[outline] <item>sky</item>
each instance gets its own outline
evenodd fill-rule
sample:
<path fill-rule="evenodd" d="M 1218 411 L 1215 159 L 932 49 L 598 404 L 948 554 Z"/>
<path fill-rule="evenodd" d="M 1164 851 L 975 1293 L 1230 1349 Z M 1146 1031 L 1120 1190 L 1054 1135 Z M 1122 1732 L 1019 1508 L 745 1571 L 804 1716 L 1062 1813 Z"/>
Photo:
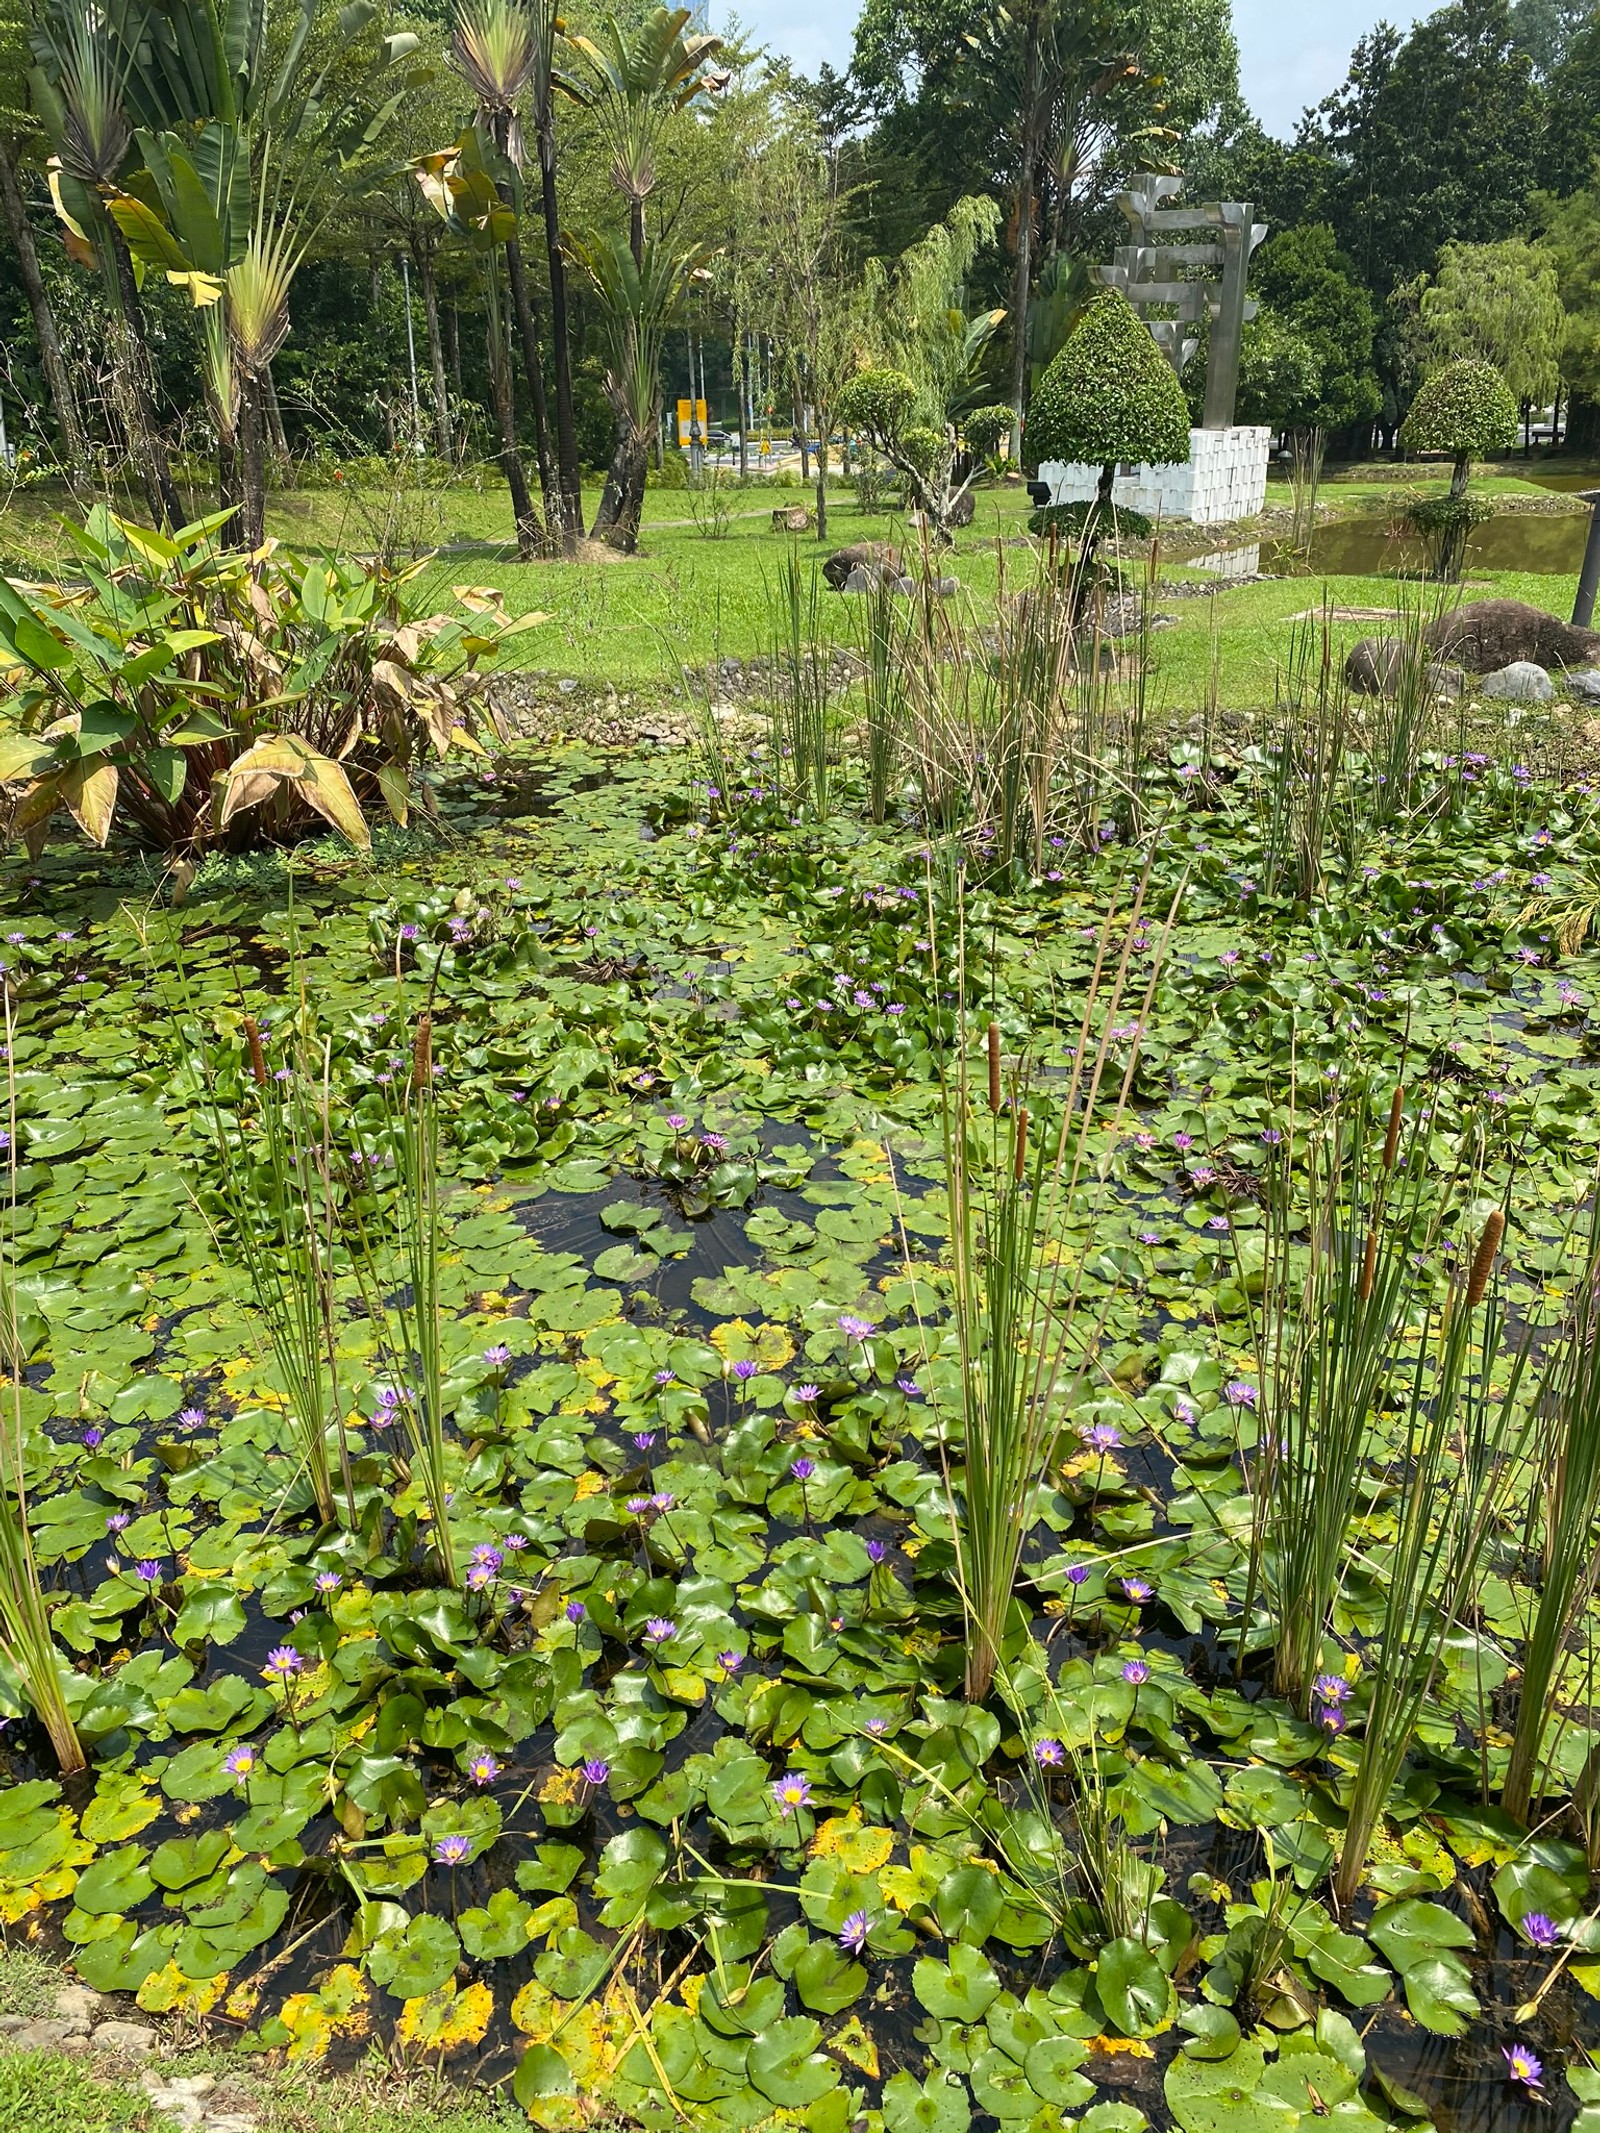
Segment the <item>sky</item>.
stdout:
<path fill-rule="evenodd" d="M 1358 38 L 1384 17 L 1404 28 L 1432 8 L 1412 0 L 1391 0 L 1387 7 L 1374 0 L 1234 0 L 1234 19 L 1241 57 L 1241 82 L 1246 99 L 1267 130 L 1284 138 L 1292 135 L 1304 106 L 1317 102 L 1343 80 L 1352 47 Z M 739 0 L 735 10 L 743 27 L 762 43 L 788 54 L 803 72 L 812 73 L 825 60 L 841 71 L 848 64 L 858 0 Z"/>

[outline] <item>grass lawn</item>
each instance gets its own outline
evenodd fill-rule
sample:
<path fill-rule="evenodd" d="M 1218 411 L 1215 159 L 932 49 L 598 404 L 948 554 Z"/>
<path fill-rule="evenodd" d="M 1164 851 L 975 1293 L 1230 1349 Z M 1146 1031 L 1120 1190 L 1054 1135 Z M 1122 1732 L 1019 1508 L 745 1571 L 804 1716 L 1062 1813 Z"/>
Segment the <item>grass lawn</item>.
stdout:
<path fill-rule="evenodd" d="M 271 500 L 270 530 L 296 546 L 362 553 L 384 545 L 443 550 L 423 580 L 441 594 L 464 582 L 501 587 L 515 612 L 544 611 L 549 622 L 517 644 L 520 663 L 544 672 L 633 688 L 664 684 L 684 664 L 758 655 L 768 637 L 768 599 L 786 544 L 769 519 L 774 505 L 807 500 L 801 489 L 731 491 L 722 537 L 709 537 L 683 491 L 650 490 L 638 557 L 524 565 L 508 559 L 510 512 L 498 481 L 485 477 L 430 490 L 335 488 L 282 493 Z M 1390 608 L 1419 593 L 1384 575 L 1281 579 L 1219 589 L 1215 599 L 1157 597 L 1158 610 L 1174 619 L 1158 636 L 1153 708 L 1179 714 L 1195 709 L 1213 687 L 1221 704 L 1241 707 L 1271 703 L 1294 618 L 1328 599 L 1339 609 Z M 1029 507 L 1024 490 L 1014 486 L 978 492 L 976 517 L 945 562 L 980 615 L 991 606 L 1004 575 L 1016 583 L 1032 568 L 1021 540 Z M 42 575 L 68 554 L 61 522 L 71 499 L 23 489 L 0 512 L 0 556 Z M 1326 482 L 1323 503 L 1341 517 L 1382 515 L 1394 509 L 1398 489 L 1438 490 L 1443 474 L 1378 466 L 1354 468 Z M 1510 596 L 1570 615 L 1575 574 L 1497 570 L 1473 574 L 1462 597 Z M 828 544 L 801 540 L 803 555 L 869 537 L 911 545 L 901 516 L 863 514 L 843 491 L 830 511 Z M 1512 466 L 1478 478 L 1488 494 L 1551 502 L 1550 492 Z M 861 619 L 853 603 L 828 600 L 823 613 L 846 642 Z M 1213 582 L 1174 563 L 1163 564 L 1165 581 Z M 1341 643 L 1383 626 L 1358 620 L 1338 625 Z M 1170 547 L 1194 555 L 1205 538 L 1188 529 Z M 1288 484 L 1273 482 L 1268 512 L 1288 505 Z"/>

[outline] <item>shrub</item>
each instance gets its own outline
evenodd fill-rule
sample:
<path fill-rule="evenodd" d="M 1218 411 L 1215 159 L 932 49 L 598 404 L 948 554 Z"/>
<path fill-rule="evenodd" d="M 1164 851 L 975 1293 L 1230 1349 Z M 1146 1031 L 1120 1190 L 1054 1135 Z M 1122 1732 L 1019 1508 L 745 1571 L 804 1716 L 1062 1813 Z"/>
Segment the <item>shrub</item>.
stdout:
<path fill-rule="evenodd" d="M 100 505 L 76 538 L 87 583 L 25 588 L 0 580 L 0 756 L 0 781 L 26 783 L 9 826 L 37 854 L 56 811 L 64 806 L 94 843 L 104 845 L 119 814 L 145 841 L 171 851 L 294 836 L 326 822 L 359 847 L 371 843 L 364 808 L 379 801 L 404 826 L 426 760 L 461 746 L 480 754 L 482 660 L 543 616 L 506 617 L 499 590 L 455 587 L 458 613 L 429 612 L 414 590 L 426 558 L 396 570 L 326 557 L 300 562 L 270 549 L 256 561 L 218 546 L 226 512 L 166 536 L 119 519 Z"/>
<path fill-rule="evenodd" d="M 893 369 L 871 369 L 859 372 L 841 390 L 836 410 L 836 420 L 843 430 L 865 432 L 878 444 L 897 438 L 916 405 L 917 391 L 907 374 Z"/>
<path fill-rule="evenodd" d="M 1024 457 L 1031 464 L 1053 461 L 1103 466 L 1123 462 L 1158 465 L 1185 463 L 1189 457 L 1189 415 L 1179 382 L 1125 296 L 1109 289 L 1090 304 L 1039 382 L 1027 420 Z"/>
<path fill-rule="evenodd" d="M 996 403 L 975 409 L 964 417 L 961 425 L 965 442 L 972 451 L 981 457 L 988 458 L 997 453 L 1010 431 L 1013 412 L 1008 405 Z"/>
<path fill-rule="evenodd" d="M 1399 443 L 1406 453 L 1437 453 L 1449 456 L 1460 466 L 1510 448 L 1515 442 L 1518 418 L 1517 407 L 1497 370 L 1484 361 L 1462 360 L 1444 366 L 1424 381 L 1399 431 Z"/>

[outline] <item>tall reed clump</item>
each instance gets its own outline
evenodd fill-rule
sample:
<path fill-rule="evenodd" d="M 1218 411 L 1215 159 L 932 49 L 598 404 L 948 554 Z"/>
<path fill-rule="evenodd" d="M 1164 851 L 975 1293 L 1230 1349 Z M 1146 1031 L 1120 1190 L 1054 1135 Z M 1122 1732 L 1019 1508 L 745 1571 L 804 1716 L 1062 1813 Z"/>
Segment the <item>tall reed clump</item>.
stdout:
<path fill-rule="evenodd" d="M 1357 855 L 1352 845 L 1346 757 L 1350 723 L 1348 690 L 1336 648 L 1331 604 L 1325 596 L 1321 613 L 1292 623 L 1286 661 L 1276 680 L 1276 731 L 1268 742 L 1267 775 L 1257 784 L 1266 894 L 1290 893 L 1303 906 L 1318 900 L 1328 868 L 1330 843 L 1338 847 L 1347 872 Z"/>
<path fill-rule="evenodd" d="M 895 592 L 887 573 L 880 572 L 859 605 L 861 625 L 858 640 L 863 698 L 863 746 L 871 820 L 878 825 L 886 820 L 891 792 L 904 757 L 907 704 L 907 672 L 916 626 L 916 606 Z"/>
<path fill-rule="evenodd" d="M 774 752 L 779 787 L 797 807 L 809 809 L 818 819 L 827 819 L 831 809 L 833 770 L 833 647 L 821 606 L 820 573 L 803 565 L 797 543 L 791 545 L 768 596 L 769 679 Z"/>
<path fill-rule="evenodd" d="M 8 1412 L 0 1428 L 0 1651 L 16 1675 L 49 1739 L 63 1775 L 71 1775 L 86 1768 L 86 1757 L 66 1703 L 60 1667 L 31 1538 L 22 1391 L 24 1356 L 15 1285 L 16 1175 L 17 1130 L 12 992 L 8 980 L 3 989 L 7 1079 L 7 1187 L 5 1232 L 0 1244 L 0 1340 L 4 1341 L 9 1382 Z"/>
<path fill-rule="evenodd" d="M 1585 1262 L 1564 1338 L 1545 1373 L 1541 1387 L 1540 1473 L 1536 1494 L 1542 1525 L 1538 1604 L 1524 1649 L 1511 1751 L 1502 1794 L 1503 1809 L 1519 1821 L 1527 1822 L 1540 1790 L 1540 1762 L 1568 1640 L 1600 1581 L 1600 1552 L 1595 1539 L 1600 1513 L 1600 1210 L 1591 1209 Z"/>
<path fill-rule="evenodd" d="M 391 1137 L 398 1172 L 393 1190 L 382 1192 L 371 1224 L 355 1224 L 357 1270 L 382 1351 L 402 1383 L 398 1411 L 407 1436 L 412 1470 L 420 1482 L 431 1515 L 432 1543 L 442 1577 L 453 1588 L 461 1582 L 450 1526 L 450 1491 L 444 1431 L 445 1383 L 440 1286 L 439 1124 L 434 1072 L 432 1013 L 423 1011 L 412 1034 L 410 1072 L 389 1085 Z"/>
<path fill-rule="evenodd" d="M 1411 1255 L 1425 1166 L 1418 1137 L 1403 1148 L 1403 1090 L 1393 1090 L 1380 1154 L 1373 1151 L 1377 1127 L 1364 1097 L 1308 1134 L 1301 1168 L 1288 1156 L 1295 1130 L 1267 1166 L 1266 1255 L 1256 1332 L 1261 1371 L 1253 1497 L 1252 1550 L 1240 1650 L 1255 1625 L 1253 1599 L 1259 1592 L 1270 1623 L 1276 1688 L 1308 1718 L 1337 1599 L 1350 1565 L 1348 1533 L 1378 1485 L 1370 1467 L 1373 1421 L 1413 1294 Z"/>
<path fill-rule="evenodd" d="M 953 1330 L 959 1368 L 960 1470 L 946 1466 L 948 1505 L 967 1630 L 965 1693 L 974 1702 L 987 1697 L 1000 1658 L 1023 1546 L 1036 1517 L 1035 1491 L 1061 1429 L 1072 1387 L 1088 1368 L 1107 1305 L 1085 1304 L 1082 1257 L 1074 1269 L 1058 1246 L 1066 1222 L 1097 1205 L 1107 1189 L 1114 1146 L 1136 1074 L 1139 1044 L 1177 904 L 1170 909 L 1133 1020 L 1124 1021 L 1134 939 L 1140 937 L 1147 883 L 1142 880 L 1128 912 L 1110 911 L 1100 930 L 1065 1089 L 1034 1116 L 1025 1061 L 1007 1071 L 997 1022 L 986 1024 L 982 1071 L 974 1088 L 969 1024 L 964 1006 L 958 1019 L 957 1056 L 943 1087 L 942 1116 L 948 1202 Z M 958 948 L 957 987 L 965 999 L 964 953 Z"/>
<path fill-rule="evenodd" d="M 1384 686 L 1366 702 L 1362 717 L 1371 782 L 1371 811 L 1374 821 L 1386 825 L 1411 812 L 1419 800 L 1423 757 L 1441 741 L 1441 713 L 1446 700 L 1444 660 L 1429 641 L 1428 630 L 1451 612 L 1459 597 L 1453 590 L 1402 590 L 1397 626 L 1390 633 Z"/>
<path fill-rule="evenodd" d="M 341 1395 L 335 1293 L 341 1233 L 332 1128 L 331 1048 L 293 1041 L 281 1048 L 282 1064 L 269 1072 L 261 1028 L 252 1016 L 242 1020 L 244 1094 L 230 1106 L 207 1047 L 200 1050 L 212 1158 L 208 1182 L 220 1208 L 221 1241 L 237 1254 L 248 1276 L 253 1309 L 266 1336 L 286 1400 L 289 1431 L 323 1523 L 356 1525 L 355 1489 Z"/>
<path fill-rule="evenodd" d="M 1501 1357 L 1503 1318 L 1496 1268 L 1506 1222 L 1497 1208 L 1484 1221 L 1468 1268 L 1451 1273 L 1442 1302 L 1424 1310 L 1416 1338 L 1398 1361 L 1389 1387 L 1401 1415 L 1395 1454 L 1397 1493 L 1391 1512 L 1392 1538 L 1372 1554 L 1385 1607 L 1371 1670 L 1372 1690 L 1347 1807 L 1347 1823 L 1334 1883 L 1335 1901 L 1347 1906 L 1355 1894 L 1376 1828 L 1441 1668 L 1445 1638 L 1474 1608 L 1484 1552 L 1502 1506 L 1533 1411 L 1519 1393 L 1528 1347 L 1515 1350 L 1502 1383 L 1491 1383 Z"/>

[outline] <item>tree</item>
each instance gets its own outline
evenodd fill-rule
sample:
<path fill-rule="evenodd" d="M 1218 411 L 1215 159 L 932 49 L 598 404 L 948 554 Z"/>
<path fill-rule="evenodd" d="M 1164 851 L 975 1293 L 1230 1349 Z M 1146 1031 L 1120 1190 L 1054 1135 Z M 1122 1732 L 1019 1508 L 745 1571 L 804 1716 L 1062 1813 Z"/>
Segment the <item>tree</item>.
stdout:
<path fill-rule="evenodd" d="M 635 550 L 644 491 L 648 441 L 659 425 L 661 405 L 661 364 L 664 340 L 695 274 L 703 270 L 699 252 L 672 257 L 653 238 L 643 240 L 642 256 L 636 259 L 630 242 L 615 232 L 587 241 L 571 240 L 572 257 L 584 270 L 600 302 L 606 346 L 607 391 L 617 415 L 617 444 L 605 494 L 615 500 L 609 520 L 596 519 L 595 533 L 627 554 Z"/>
<path fill-rule="evenodd" d="M 1029 462 L 1100 465 L 1099 487 L 1084 524 L 1079 563 L 1080 599 L 1088 588 L 1105 520 L 1110 511 L 1117 464 L 1181 465 L 1189 459 L 1189 412 L 1175 374 L 1125 296 L 1108 289 L 1091 304 L 1042 379 L 1030 409 L 1025 449 Z"/>
<path fill-rule="evenodd" d="M 1419 354 L 1425 371 L 1465 358 L 1477 358 L 1497 371 L 1514 400 L 1524 407 L 1548 405 L 1558 387 L 1565 321 L 1556 266 L 1550 255 L 1521 237 L 1486 245 L 1450 244 L 1442 249 L 1436 277 L 1424 279 L 1418 290 Z"/>
<path fill-rule="evenodd" d="M 900 472 L 937 539 L 947 539 L 954 511 L 972 478 L 956 479 L 959 417 L 986 396 L 977 368 L 993 333 L 1005 315 L 999 308 L 968 312 L 966 282 L 978 250 L 994 233 L 1000 214 L 992 199 L 964 199 L 891 269 L 869 260 L 863 281 L 869 310 L 862 342 L 873 357 L 839 394 L 838 419 L 845 428 L 859 430 Z"/>
<path fill-rule="evenodd" d="M 1470 528 L 1488 514 L 1488 509 L 1466 495 L 1471 461 L 1511 448 L 1517 429 L 1517 407 L 1498 371 L 1481 360 L 1467 359 L 1445 365 L 1425 380 L 1400 429 L 1400 445 L 1407 453 L 1444 454 L 1454 462 L 1448 496 L 1411 508 L 1411 523 L 1437 541 L 1437 573 L 1448 580 L 1458 577 Z"/>
<path fill-rule="evenodd" d="M 1548 82 L 1559 71 L 1573 44 L 1593 13 L 1593 0 L 1511 0 L 1511 31 L 1518 48 L 1527 54 L 1537 77 Z"/>
<path fill-rule="evenodd" d="M 1335 168 L 1328 190 L 1328 211 L 1342 248 L 1351 255 L 1366 286 L 1380 296 L 1432 267 L 1445 241 L 1489 242 L 1510 234 L 1521 222 L 1532 177 L 1530 146 L 1537 139 L 1540 104 L 1527 55 L 1514 42 L 1507 0 L 1451 0 L 1404 36 L 1383 23 L 1355 47 L 1346 84 L 1310 113 L 1301 127 L 1301 144 L 1327 157 Z"/>
<path fill-rule="evenodd" d="M 124 102 L 124 70 L 107 43 L 103 18 L 55 12 L 44 18 L 34 34 L 35 65 L 30 72 L 30 89 L 56 157 L 52 194 L 75 258 L 100 270 L 112 318 L 111 363 L 123 439 L 145 493 L 153 524 L 177 527 L 183 519 L 156 410 L 152 368 L 134 264 L 127 242 L 104 202 L 117 189 L 132 146 L 133 131 Z"/>
<path fill-rule="evenodd" d="M 827 487 L 831 437 L 839 412 L 841 396 L 857 367 L 869 328 L 867 292 L 846 250 L 847 195 L 840 189 L 838 163 L 829 159 L 811 121 L 797 110 L 772 145 L 756 159 L 747 177 L 742 204 L 757 263 L 750 296 L 753 315 L 782 349 L 798 404 L 809 411 L 816 441 L 815 481 L 817 536 L 827 539 Z"/>
<path fill-rule="evenodd" d="M 6 4 L 0 6 L 0 212 L 17 258 L 19 273 L 33 325 L 40 363 L 56 419 L 62 456 L 69 468 L 81 463 L 87 453 L 84 431 L 44 278 L 41 272 L 23 188 L 22 158 L 36 147 L 40 137 L 37 119 L 25 108 L 28 55 L 23 17 Z"/>
<path fill-rule="evenodd" d="M 606 17 L 597 39 L 568 35 L 567 46 L 584 64 L 587 73 L 561 72 L 556 84 L 594 117 L 611 160 L 611 176 L 628 205 L 630 243 L 636 267 L 642 267 L 645 236 L 645 204 L 657 183 L 657 155 L 663 127 L 670 116 L 724 85 L 727 76 L 710 71 L 709 62 L 721 49 L 721 38 L 707 34 L 684 35 L 692 10 L 659 7 L 630 33 L 613 14 Z"/>
<path fill-rule="evenodd" d="M 1538 146 L 1536 169 L 1538 185 L 1558 195 L 1570 194 L 1587 186 L 1600 153 L 1600 16 L 1586 9 L 1586 19 L 1546 77 L 1545 115 L 1542 139 Z"/>
<path fill-rule="evenodd" d="M 1350 261 L 1339 249 L 1332 228 L 1323 223 L 1283 231 L 1267 240 L 1256 254 L 1250 279 L 1260 301 L 1314 353 L 1318 388 L 1315 401 L 1304 406 L 1289 426 L 1327 431 L 1370 420 L 1379 410 L 1382 398 L 1373 366 L 1375 323 L 1372 303 L 1357 279 Z"/>
<path fill-rule="evenodd" d="M 1242 423 L 1265 424 L 1274 430 L 1319 428 L 1315 418 L 1322 405 L 1322 369 L 1316 349 L 1295 326 L 1263 303 L 1242 334 L 1236 418 Z M 1204 395 L 1197 383 L 1190 388 L 1191 413 Z"/>
<path fill-rule="evenodd" d="M 1600 405 L 1600 184 L 1593 184 L 1562 200 L 1537 194 L 1529 205 L 1533 223 L 1539 230 L 1538 247 L 1553 265 L 1564 314 L 1561 371 L 1575 399 L 1566 425 L 1569 442 L 1574 441 Z"/>
<path fill-rule="evenodd" d="M 481 128 L 469 126 L 451 147 L 418 160 L 414 173 L 424 195 L 454 237 L 472 253 L 478 264 L 485 309 L 491 405 L 499 440 L 501 464 L 512 503 L 519 560 L 533 560 L 543 545 L 517 442 L 507 323 L 500 281 L 500 261 L 515 226 L 515 211 L 502 197 L 503 170 L 493 170 L 486 159 L 494 153 Z"/>
<path fill-rule="evenodd" d="M 656 8 L 634 32 L 626 32 L 615 16 L 606 16 L 598 40 L 569 35 L 566 43 L 587 71 L 558 73 L 555 84 L 595 118 L 609 156 L 612 180 L 627 202 L 633 277 L 627 289 L 612 269 L 609 247 L 598 239 L 588 253 L 606 266 L 603 276 L 590 275 L 606 304 L 622 303 L 627 335 L 640 335 L 638 305 L 650 302 L 647 292 L 665 272 L 659 258 L 646 273 L 645 205 L 657 185 L 657 149 L 667 120 L 722 84 L 727 77 L 709 72 L 709 62 L 722 46 L 718 37 L 702 34 L 684 38 L 691 10 Z M 635 433 L 635 394 L 609 392 L 618 416 L 618 443 L 594 528 L 597 537 L 621 530 L 618 544 L 632 551 L 642 510 L 647 460 L 642 433 Z M 608 336 L 615 370 L 617 320 L 608 307 Z M 618 493 L 614 482 L 624 478 L 633 486 Z"/>

